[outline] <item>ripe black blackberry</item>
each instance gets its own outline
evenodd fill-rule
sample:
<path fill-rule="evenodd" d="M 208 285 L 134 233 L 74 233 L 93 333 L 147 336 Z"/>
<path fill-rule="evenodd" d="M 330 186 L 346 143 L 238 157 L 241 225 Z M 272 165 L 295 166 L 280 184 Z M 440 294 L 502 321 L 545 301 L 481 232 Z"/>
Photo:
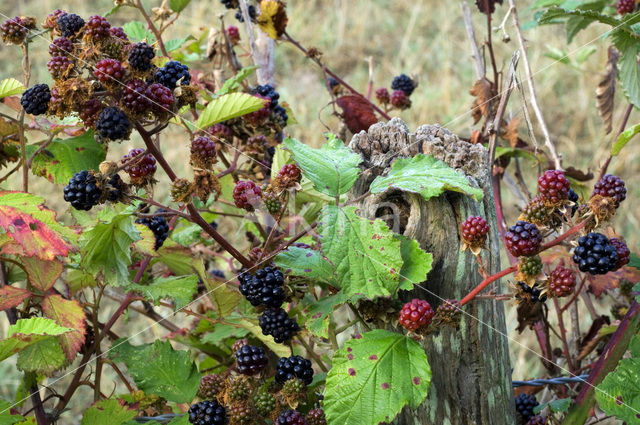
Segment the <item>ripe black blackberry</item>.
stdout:
<path fill-rule="evenodd" d="M 73 66 L 73 61 L 69 58 L 65 56 L 53 56 L 47 63 L 47 67 L 50 73 L 54 79 L 59 79 L 63 78 L 67 76 L 69 71 Z"/>
<path fill-rule="evenodd" d="M 225 381 L 223 377 L 217 374 L 210 374 L 202 377 L 198 391 L 198 396 L 204 399 L 215 399 L 217 395 L 221 393 L 223 389 Z"/>
<path fill-rule="evenodd" d="M 43 114 L 47 111 L 51 97 L 51 93 L 49 87 L 45 84 L 37 84 L 28 89 L 22 94 L 20 102 L 26 113 L 37 115 Z"/>
<path fill-rule="evenodd" d="M 268 85 L 259 85 L 255 87 L 255 88 L 251 90 L 251 94 L 258 94 L 265 97 L 271 99 L 270 108 L 274 109 L 278 105 L 278 101 L 280 96 L 278 92 L 274 88 L 272 85 L 266 84 Z"/>
<path fill-rule="evenodd" d="M 307 414 L 306 418 L 309 425 L 327 425 L 327 422 L 324 410 L 321 408 L 317 408 L 310 410 Z"/>
<path fill-rule="evenodd" d="M 138 79 L 133 79 L 126 84 L 124 92 L 121 101 L 123 108 L 133 115 L 143 115 L 151 110 L 151 101 L 145 94 L 148 87 L 148 84 L 142 80 Z"/>
<path fill-rule="evenodd" d="M 271 118 L 274 123 L 278 125 L 281 129 L 286 127 L 289 118 L 285 108 L 281 105 L 277 105 L 276 107 L 271 110 Z"/>
<path fill-rule="evenodd" d="M 226 280 L 226 276 L 224 272 L 222 270 L 218 269 L 214 269 L 210 271 L 209 274 L 213 277 Z"/>
<path fill-rule="evenodd" d="M 51 56 L 71 56 L 73 53 L 74 45 L 72 41 L 65 37 L 59 37 L 52 41 L 49 47 L 48 51 Z"/>
<path fill-rule="evenodd" d="M 4 42 L 15 44 L 21 44 L 25 39 L 27 35 L 29 30 L 25 24 L 23 18 L 19 17 L 15 17 L 4 21 L 0 27 L 0 34 Z"/>
<path fill-rule="evenodd" d="M 189 422 L 194 425 L 224 425 L 227 421 L 225 408 L 216 401 L 205 400 L 191 406 L 188 411 L 189 418 Z"/>
<path fill-rule="evenodd" d="M 118 60 L 107 58 L 96 63 L 94 71 L 95 76 L 99 81 L 108 85 L 121 85 L 126 75 L 126 70 Z"/>
<path fill-rule="evenodd" d="M 248 11 L 251 22 L 255 22 L 257 14 L 256 9 L 254 5 L 249 5 L 248 7 Z M 235 15 L 235 17 L 238 21 L 243 22 L 244 22 L 244 17 L 242 12 L 239 8 Z"/>
<path fill-rule="evenodd" d="M 143 72 L 150 70 L 152 66 L 152 60 L 155 56 L 155 53 L 153 47 L 144 42 L 140 42 L 133 45 L 129 53 L 128 58 L 128 62 L 132 69 Z"/>
<path fill-rule="evenodd" d="M 574 251 L 573 260 L 582 272 L 587 272 L 593 275 L 601 274 L 605 274 L 614 269 L 617 264 L 619 259 L 616 249 L 605 235 L 598 233 L 591 233 L 578 239 L 578 246 Z"/>
<path fill-rule="evenodd" d="M 533 409 L 540 403 L 536 400 L 535 396 L 524 393 L 520 393 L 515 399 L 516 410 L 522 417 L 525 422 L 534 416 Z"/>
<path fill-rule="evenodd" d="M 415 89 L 416 85 L 414 81 L 410 77 L 405 74 L 401 74 L 393 78 L 391 86 L 392 90 L 399 90 L 405 93 L 406 96 L 410 96 Z"/>
<path fill-rule="evenodd" d="M 263 335 L 271 335 L 276 343 L 282 343 L 291 339 L 300 329 L 296 321 L 290 318 L 285 310 L 281 308 L 269 308 L 259 317 L 259 322 Z"/>
<path fill-rule="evenodd" d="M 630 259 L 630 251 L 627 245 L 623 240 L 616 238 L 611 238 L 609 242 L 616 250 L 618 256 L 618 260 L 613 269 L 611 270 L 613 271 L 617 270 L 629 263 Z"/>
<path fill-rule="evenodd" d="M 624 181 L 619 177 L 614 175 L 606 174 L 594 186 L 593 195 L 600 195 L 605 197 L 609 197 L 614 199 L 616 203 L 616 207 L 623 201 L 626 199 L 626 192 L 627 192 Z"/>
<path fill-rule="evenodd" d="M 304 417 L 301 413 L 295 410 L 287 410 L 278 416 L 278 417 L 274 423 L 276 425 L 308 425 L 308 423 Z"/>
<path fill-rule="evenodd" d="M 280 358 L 277 367 L 277 371 L 275 377 L 276 382 L 283 384 L 291 379 L 298 379 L 308 385 L 313 381 L 313 370 L 311 361 L 298 355 Z"/>
<path fill-rule="evenodd" d="M 122 180 L 119 174 L 113 174 L 107 182 L 107 188 L 106 186 L 107 194 L 107 200 L 111 202 L 115 202 L 122 199 L 123 193 L 127 188 L 126 184 Z"/>
<path fill-rule="evenodd" d="M 517 282 L 518 285 L 524 294 L 526 299 L 533 303 L 538 302 L 546 302 L 547 298 L 547 295 L 542 293 L 544 291 L 536 284 L 530 286 L 524 282 Z"/>
<path fill-rule="evenodd" d="M 59 17 L 57 21 L 58 27 L 62 35 L 66 37 L 72 37 L 85 26 L 85 22 L 81 16 L 74 14 L 68 13 Z"/>
<path fill-rule="evenodd" d="M 134 222 L 147 226 L 152 232 L 155 238 L 154 248 L 156 251 L 162 246 L 168 235 L 170 229 L 167 221 L 165 216 L 156 216 L 152 218 L 139 218 Z M 157 212 L 164 212 L 160 208 Z"/>
<path fill-rule="evenodd" d="M 97 205 L 102 195 L 102 190 L 97 186 L 97 182 L 94 176 L 86 170 L 83 170 L 73 175 L 68 184 L 64 189 L 64 200 L 71 203 L 72 207 L 78 210 L 82 210 L 86 211 L 90 210 L 93 206 Z"/>
<path fill-rule="evenodd" d="M 169 61 L 165 66 L 157 70 L 155 76 L 155 81 L 171 89 L 175 89 L 179 80 L 181 85 L 189 85 L 191 78 L 188 67 L 178 61 Z"/>
<path fill-rule="evenodd" d="M 242 295 L 254 306 L 265 305 L 263 306 L 276 308 L 281 306 L 285 298 L 283 286 L 284 284 L 284 278 L 281 271 L 272 267 L 267 267 L 257 270 L 254 275 L 248 277 L 244 274 L 239 289 Z"/>
<path fill-rule="evenodd" d="M 171 113 L 175 102 L 172 90 L 158 83 L 149 85 L 145 93 L 146 97 L 150 100 L 151 108 L 156 114 L 165 115 Z"/>
<path fill-rule="evenodd" d="M 538 178 L 538 192 L 540 197 L 547 202 L 553 205 L 557 205 L 562 203 L 568 199 L 570 187 L 570 182 L 565 176 L 564 172 L 560 170 L 548 170 Z"/>
<path fill-rule="evenodd" d="M 128 139 L 132 129 L 131 122 L 125 113 L 117 107 L 106 107 L 101 112 L 96 123 L 96 130 L 104 139 L 113 140 Z"/>
<path fill-rule="evenodd" d="M 535 224 L 520 220 L 517 223 L 509 228 L 505 235 L 505 243 L 508 250 L 514 257 L 525 256 L 531 256 L 537 254 L 542 240 L 542 236 Z"/>
<path fill-rule="evenodd" d="M 623 15 L 634 12 L 636 7 L 636 5 L 635 0 L 618 0 L 617 6 L 617 10 L 618 14 Z"/>
<path fill-rule="evenodd" d="M 245 345 L 235 352 L 238 372 L 245 375 L 255 375 L 264 369 L 268 363 L 268 359 L 263 348 L 250 345 Z"/>
<path fill-rule="evenodd" d="M 258 414 L 263 417 L 267 418 L 276 407 L 276 400 L 272 394 L 265 390 L 260 390 L 253 398 L 253 402 Z"/>

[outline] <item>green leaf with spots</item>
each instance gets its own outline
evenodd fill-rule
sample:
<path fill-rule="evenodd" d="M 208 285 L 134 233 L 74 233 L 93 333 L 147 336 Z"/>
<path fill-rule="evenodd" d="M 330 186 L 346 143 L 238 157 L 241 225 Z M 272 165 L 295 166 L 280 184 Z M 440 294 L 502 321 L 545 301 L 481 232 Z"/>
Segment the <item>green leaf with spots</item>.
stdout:
<path fill-rule="evenodd" d="M 348 148 L 334 135 L 330 134 L 326 143 L 320 149 L 315 149 L 302 143 L 297 140 L 289 138 L 285 139 L 284 145 L 292 154 L 294 160 L 302 170 L 305 176 L 313 182 L 316 190 L 327 195 L 334 197 L 348 192 L 354 184 L 360 173 L 358 165 L 362 162 L 362 158 Z"/>
<path fill-rule="evenodd" d="M 35 372 L 50 376 L 57 370 L 68 364 L 68 362 L 58 339 L 52 338 L 47 338 L 33 344 L 21 351 L 18 357 L 17 364 L 18 369 L 25 372 Z"/>
<path fill-rule="evenodd" d="M 174 299 L 174 310 L 178 310 L 188 304 L 193 300 L 193 296 L 197 293 L 197 287 L 198 277 L 194 275 L 188 276 L 178 276 L 162 277 L 155 279 L 151 284 L 143 285 L 132 283 L 126 286 L 126 292 L 138 292 L 146 299 L 156 305 L 163 299 Z"/>
<path fill-rule="evenodd" d="M 201 376 L 192 360 L 188 351 L 177 351 L 173 349 L 169 341 L 156 341 L 152 344 L 146 344 L 138 346 L 131 345 L 127 340 L 120 339 L 115 341 L 108 355 L 112 360 L 125 363 L 138 388 L 149 394 L 154 394 L 176 403 L 190 403 L 195 396 L 200 382 Z"/>
<path fill-rule="evenodd" d="M 379 329 L 363 334 L 360 339 L 349 340 L 334 356 L 331 369 L 327 376 L 324 406 L 329 424 L 377 425 L 381 423 L 390 423 L 404 406 L 408 405 L 412 408 L 416 408 L 426 399 L 431 381 L 431 373 L 426 354 L 420 345 L 412 339 L 402 334 Z"/>
<path fill-rule="evenodd" d="M 323 258 L 321 253 L 316 250 L 291 246 L 286 250 L 279 253 L 274 259 L 275 264 L 285 272 L 297 276 L 310 278 L 322 283 L 329 284 L 337 283 L 332 279 L 333 271 L 331 264 L 327 260 Z"/>
<path fill-rule="evenodd" d="M 203 130 L 212 125 L 256 111 L 264 107 L 265 101 L 262 99 L 246 93 L 231 93 L 219 97 L 211 101 L 201 113 L 195 125 L 198 129 Z"/>
<path fill-rule="evenodd" d="M 130 409 L 123 405 L 117 399 L 106 399 L 98 402 L 93 405 L 86 411 L 82 420 L 81 425 L 121 425 L 133 419 L 137 414 L 136 409 Z"/>
<path fill-rule="evenodd" d="M 328 332 L 330 321 L 330 317 L 336 307 L 348 301 L 355 301 L 357 297 L 349 297 L 341 291 L 333 295 L 327 297 L 323 297 L 318 300 L 310 296 L 304 299 L 301 304 L 304 306 L 303 312 L 306 319 L 305 326 L 310 332 L 319 337 L 324 338 L 329 338 Z"/>
<path fill-rule="evenodd" d="M 483 193 L 481 189 L 471 186 L 466 176 L 460 172 L 452 168 L 446 163 L 428 155 L 419 154 L 411 158 L 400 158 L 394 161 L 392 167 L 387 176 L 379 176 L 372 182 L 370 189 L 372 193 L 381 193 L 391 189 L 396 189 L 419 194 L 426 200 L 440 195 L 446 190 L 460 192 L 471 196 L 477 200 L 482 199 Z"/>

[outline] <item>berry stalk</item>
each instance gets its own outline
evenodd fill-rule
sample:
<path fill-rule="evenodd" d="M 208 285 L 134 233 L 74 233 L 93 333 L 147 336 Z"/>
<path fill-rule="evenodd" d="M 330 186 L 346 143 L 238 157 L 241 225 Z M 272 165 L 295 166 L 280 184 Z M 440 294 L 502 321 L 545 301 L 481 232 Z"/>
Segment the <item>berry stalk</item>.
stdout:
<path fill-rule="evenodd" d="M 517 271 L 517 264 L 490 276 L 485 279 L 475 288 L 459 302 L 461 306 L 466 304 L 470 301 L 474 299 L 476 295 L 491 283 L 501 278 Z"/>

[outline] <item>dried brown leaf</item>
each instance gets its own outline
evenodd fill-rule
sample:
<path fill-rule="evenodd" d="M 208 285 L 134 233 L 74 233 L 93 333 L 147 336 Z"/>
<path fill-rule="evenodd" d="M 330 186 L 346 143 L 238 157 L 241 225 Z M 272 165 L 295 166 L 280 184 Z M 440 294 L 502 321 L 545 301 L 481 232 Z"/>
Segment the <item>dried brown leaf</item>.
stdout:
<path fill-rule="evenodd" d="M 476 81 L 472 88 L 470 90 L 470 94 L 475 97 L 474 101 L 471 108 L 474 120 L 474 124 L 480 120 L 482 116 L 489 118 L 491 109 L 492 87 L 490 82 L 485 78 Z"/>
<path fill-rule="evenodd" d="M 480 11 L 481 12 L 486 14 L 487 12 L 487 4 L 489 7 L 489 13 L 492 14 L 495 10 L 495 5 L 496 3 L 501 4 L 503 4 L 503 0 L 477 0 L 475 1 L 476 5 Z"/>
<path fill-rule="evenodd" d="M 518 146 L 519 142 L 518 131 L 519 119 L 514 118 L 509 121 L 509 123 L 505 125 L 504 133 L 502 137 L 509 142 L 510 146 L 514 148 Z"/>
<path fill-rule="evenodd" d="M 599 82 L 595 92 L 596 94 L 596 103 L 599 114 L 604 121 L 606 134 L 609 134 L 612 130 L 612 119 L 614 107 L 615 90 L 617 71 L 617 63 L 620 57 L 620 53 L 613 47 L 609 47 L 608 52 L 608 58 L 605 72 Z"/>

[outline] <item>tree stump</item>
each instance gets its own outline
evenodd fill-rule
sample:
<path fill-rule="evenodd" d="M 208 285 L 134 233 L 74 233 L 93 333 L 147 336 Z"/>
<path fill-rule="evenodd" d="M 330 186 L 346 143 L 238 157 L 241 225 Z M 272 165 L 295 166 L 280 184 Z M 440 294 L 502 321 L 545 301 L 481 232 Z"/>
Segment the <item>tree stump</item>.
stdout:
<path fill-rule="evenodd" d="M 363 216 L 384 219 L 392 230 L 417 240 L 422 248 L 433 255 L 433 267 L 426 280 L 412 291 L 404 291 L 400 296 L 403 301 L 415 298 L 426 299 L 435 308 L 445 299 L 459 300 L 482 281 L 475 258 L 470 251 L 461 252 L 460 224 L 469 215 L 479 215 L 486 218 L 491 227 L 486 249 L 481 254 L 489 274 L 499 271 L 499 244 L 494 201 L 487 164 L 488 152 L 484 147 L 462 141 L 448 130 L 437 125 L 424 125 L 411 134 L 405 123 L 397 117 L 386 123 L 379 123 L 352 137 L 349 147 L 363 156 L 363 170 L 350 195 L 354 199 L 365 193 L 376 176 L 386 174 L 394 158 L 414 156 L 419 153 L 432 155 L 468 176 L 470 182 L 483 190 L 484 196 L 481 203 L 474 201 L 471 197 L 454 192 L 446 192 L 440 196 L 426 201 L 416 194 L 394 191 L 369 196 L 357 204 Z M 493 300 L 475 300 L 464 307 L 459 326 L 449 325 L 426 337 L 422 342 L 428 356 L 433 375 L 428 397 L 418 409 L 405 408 L 393 423 L 402 425 L 417 424 L 425 425 L 462 424 L 515 425 L 515 413 L 511 384 L 511 373 L 503 303 Z"/>

